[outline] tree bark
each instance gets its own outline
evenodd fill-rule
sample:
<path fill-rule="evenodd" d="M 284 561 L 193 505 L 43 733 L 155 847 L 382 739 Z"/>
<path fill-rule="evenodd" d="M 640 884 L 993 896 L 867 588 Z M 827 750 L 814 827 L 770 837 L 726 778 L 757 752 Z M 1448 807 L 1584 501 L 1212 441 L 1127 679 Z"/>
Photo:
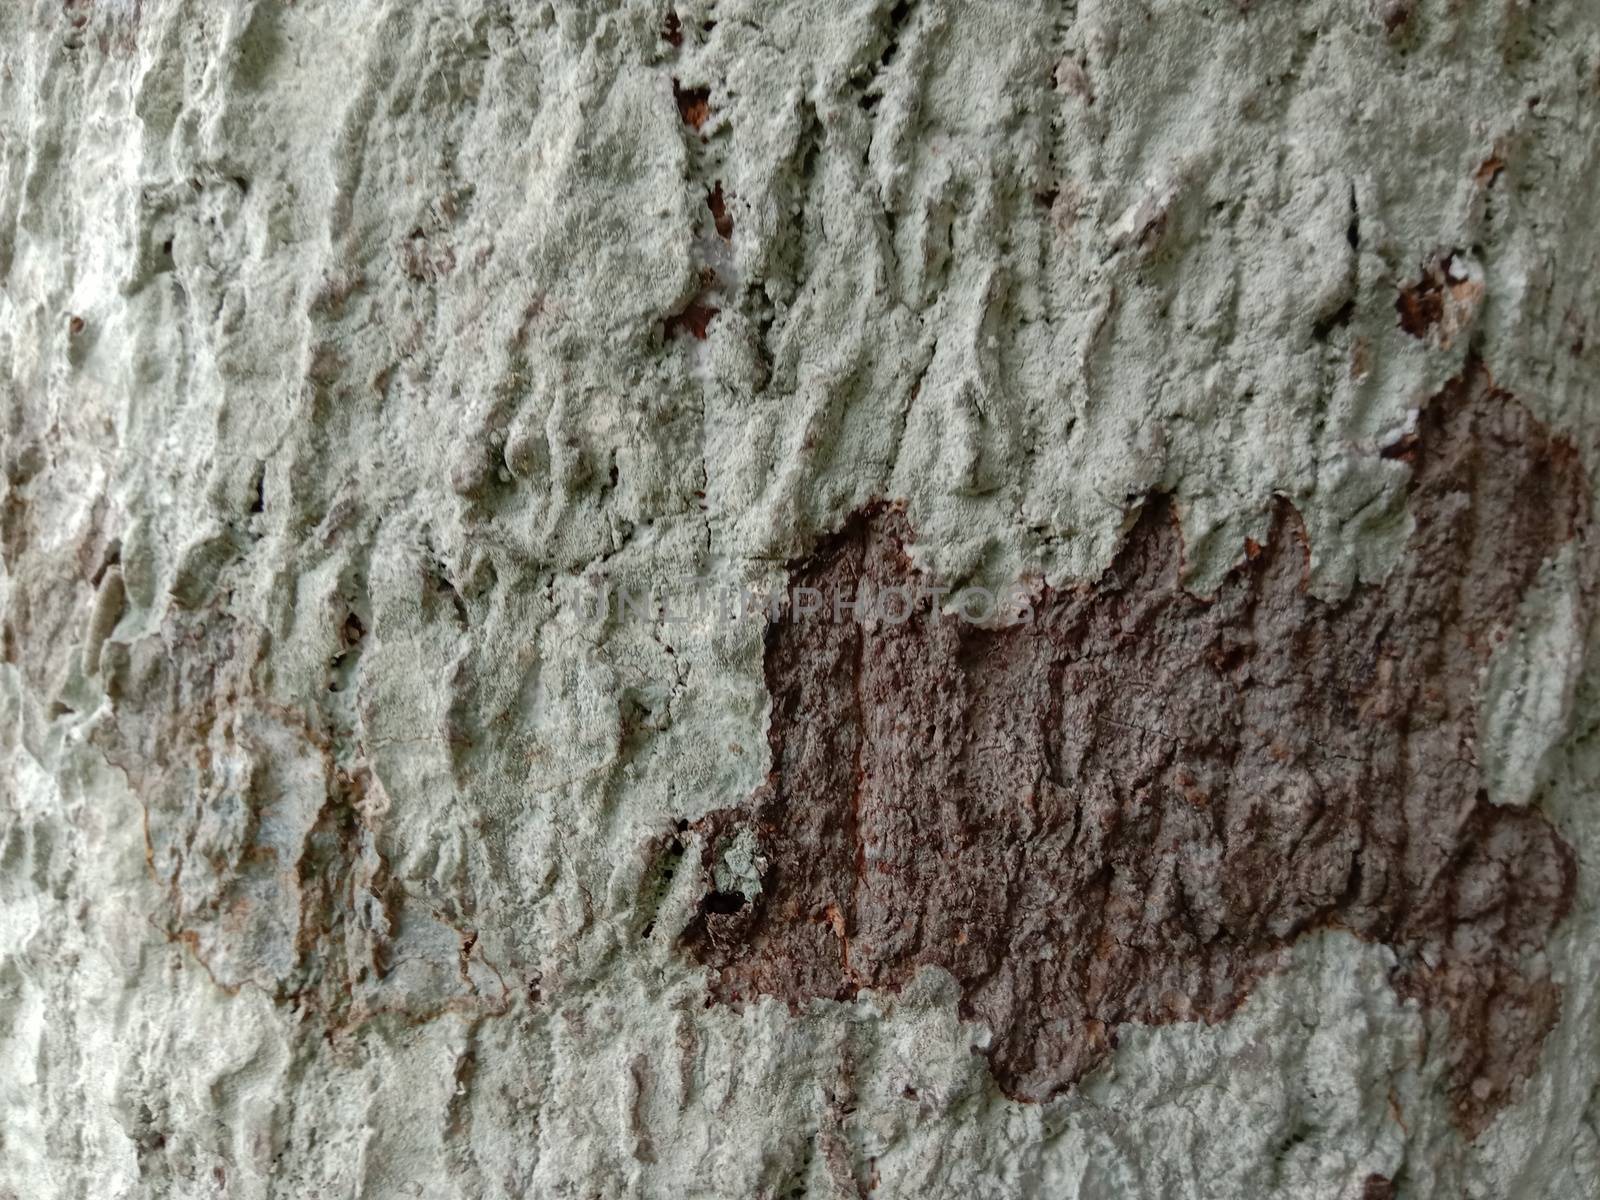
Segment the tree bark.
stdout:
<path fill-rule="evenodd" d="M 487 0 L 23 0 L 0 9 L 0 595 L 0 1197 L 1213 1197 L 1587 1197 L 1600 1193 L 1600 828 L 1592 400 L 1600 380 L 1600 27 L 1585 0 L 619 0 L 546 4 Z"/>

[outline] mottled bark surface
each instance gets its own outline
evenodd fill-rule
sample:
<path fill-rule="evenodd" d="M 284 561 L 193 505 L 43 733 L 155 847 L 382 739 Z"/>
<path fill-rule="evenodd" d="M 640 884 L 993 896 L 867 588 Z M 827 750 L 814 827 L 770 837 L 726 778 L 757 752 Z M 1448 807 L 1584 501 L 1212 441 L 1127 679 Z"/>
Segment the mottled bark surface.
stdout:
<path fill-rule="evenodd" d="M 0 1200 L 1214 1200 L 1588 1200 L 1600 1187 L 1600 656 L 1589 518 L 1600 456 L 1600 29 L 1593 0 L 8 0 L 0 4 Z M 790 578 L 822 588 L 868 580 L 1031 587 L 1033 623 L 990 629 L 922 612 L 900 625 L 594 617 L 579 601 L 602 591 L 771 590 Z"/>
<path fill-rule="evenodd" d="M 760 894 L 711 890 L 688 937 L 720 1000 L 848 998 L 862 988 L 896 988 L 929 963 L 961 981 L 963 1013 L 995 1031 L 989 1062 L 1009 1095 L 1036 1100 L 1054 1095 L 1106 1059 L 1126 1022 L 1217 1021 L 1233 1013 L 1292 938 L 1334 925 L 1394 947 L 1396 987 L 1449 1019 L 1452 1111 L 1465 1132 L 1478 1134 L 1532 1067 L 1561 1000 L 1538 955 L 1571 903 L 1575 856 L 1540 812 L 1491 804 L 1476 752 L 1481 674 L 1537 575 L 1568 542 L 1588 540 L 1588 485 L 1573 450 L 1476 369 L 1421 411 L 1416 429 L 1383 451 L 1412 465 L 1407 509 L 1415 529 L 1391 578 L 1330 603 L 1307 593 L 1307 535 L 1292 505 L 1280 503 L 1266 544 L 1251 543 L 1214 595 L 1194 596 L 1180 582 L 1184 548 L 1169 500 L 1150 496 L 1108 570 L 1093 583 L 1043 593 L 1027 622 L 982 629 L 923 600 L 911 620 L 831 620 L 833 597 L 928 586 L 906 553 L 914 534 L 899 508 L 874 504 L 792 569 L 791 583 L 823 594 L 823 616 L 788 615 L 768 627 L 765 673 L 772 700 L 770 781 L 742 807 L 705 818 L 707 887 L 740 832 L 754 833 Z"/>
<path fill-rule="evenodd" d="M 353 735 L 358 717 L 347 690 L 358 664 L 366 632 L 350 601 L 333 598 L 341 649 L 330 659 L 321 702 L 309 715 L 272 702 L 260 677 L 272 642 L 265 630 L 238 626 L 218 611 L 177 612 L 165 629 L 130 646 L 113 646 L 102 657 L 107 690 L 126 715 L 97 729 L 97 745 L 144 796 L 143 826 L 149 870 L 163 892 L 163 904 L 150 918 L 166 936 L 188 947 L 213 981 L 232 993 L 248 984 L 337 1034 L 385 1012 L 423 1021 L 451 1011 L 498 1016 L 510 1000 L 505 981 L 477 947 L 471 914 L 454 901 L 428 905 L 396 884 L 380 847 L 389 801 Z"/>

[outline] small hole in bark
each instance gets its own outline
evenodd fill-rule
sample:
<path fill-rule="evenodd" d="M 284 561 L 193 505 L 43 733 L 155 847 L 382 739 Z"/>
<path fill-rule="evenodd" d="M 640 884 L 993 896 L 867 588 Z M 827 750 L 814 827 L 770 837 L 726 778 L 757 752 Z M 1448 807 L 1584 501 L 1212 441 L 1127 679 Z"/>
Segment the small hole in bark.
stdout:
<path fill-rule="evenodd" d="M 896 3 L 890 13 L 890 38 L 880 57 L 880 67 L 887 67 L 892 63 L 898 51 L 898 31 L 909 13 L 909 6 L 906 2 Z"/>
<path fill-rule="evenodd" d="M 1330 315 L 1316 322 L 1313 328 L 1313 337 L 1319 341 L 1326 341 L 1333 330 L 1347 327 L 1355 312 L 1354 300 L 1346 302 Z"/>
<path fill-rule="evenodd" d="M 713 891 L 706 896 L 702 903 L 704 913 L 716 915 L 732 915 L 742 910 L 746 904 L 746 899 L 743 894 L 737 892 Z"/>

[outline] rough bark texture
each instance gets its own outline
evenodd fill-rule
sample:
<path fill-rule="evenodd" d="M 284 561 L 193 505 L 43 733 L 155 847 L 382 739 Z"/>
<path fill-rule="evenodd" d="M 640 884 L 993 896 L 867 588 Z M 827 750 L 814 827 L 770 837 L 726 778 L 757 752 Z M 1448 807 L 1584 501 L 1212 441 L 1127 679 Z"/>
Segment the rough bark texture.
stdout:
<path fill-rule="evenodd" d="M 0 1200 L 81 1197 L 1187 1198 L 1590 1197 L 1600 1192 L 1600 724 L 1592 514 L 1599 443 L 1588 416 L 1600 376 L 1600 20 L 1584 0 L 17 0 L 0 9 Z M 873 580 L 1032 588 L 1032 623 L 982 628 L 926 606 L 902 625 L 592 617 L 580 600 L 604 588 L 672 588 L 693 575 L 751 589 Z"/>

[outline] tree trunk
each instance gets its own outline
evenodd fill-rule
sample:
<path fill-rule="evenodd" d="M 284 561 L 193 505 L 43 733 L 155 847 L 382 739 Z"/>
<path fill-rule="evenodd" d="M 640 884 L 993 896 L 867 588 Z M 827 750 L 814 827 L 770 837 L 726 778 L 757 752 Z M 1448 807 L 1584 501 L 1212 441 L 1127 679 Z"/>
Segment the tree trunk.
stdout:
<path fill-rule="evenodd" d="M 0 1197 L 1307 1197 L 1589 1197 L 1600 1193 L 1600 823 L 1592 402 L 1600 375 L 1600 28 L 1587 0 L 394 0 L 17 0 L 0 10 L 0 389 L 4 389 L 0 806 Z"/>

